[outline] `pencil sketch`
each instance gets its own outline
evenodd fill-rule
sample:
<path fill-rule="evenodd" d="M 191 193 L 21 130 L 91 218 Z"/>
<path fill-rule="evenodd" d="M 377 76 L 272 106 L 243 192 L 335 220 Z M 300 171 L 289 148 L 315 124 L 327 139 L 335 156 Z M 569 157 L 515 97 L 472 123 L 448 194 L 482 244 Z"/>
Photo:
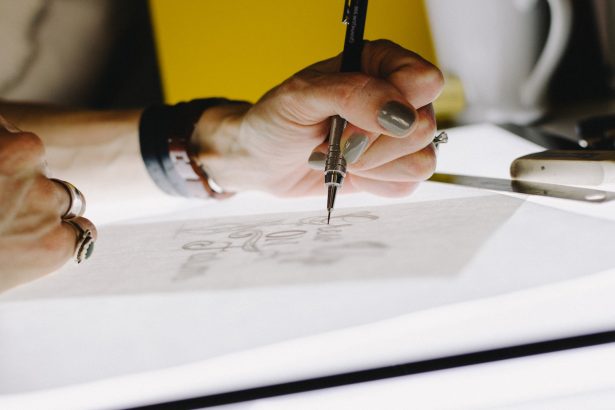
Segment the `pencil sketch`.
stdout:
<path fill-rule="evenodd" d="M 181 249 L 193 252 L 182 266 L 175 279 L 180 280 L 191 278 L 205 273 L 220 259 L 252 255 L 252 263 L 273 262 L 284 264 L 321 265 L 340 263 L 349 257 L 371 258 L 381 256 L 388 247 L 384 242 L 373 240 L 344 241 L 345 231 L 357 224 L 374 222 L 378 220 L 378 216 L 369 211 L 360 211 L 342 213 L 331 218 L 331 223 L 327 224 L 327 218 L 323 216 L 308 217 L 295 220 L 291 219 L 275 219 L 246 224 L 228 223 L 200 227 L 190 223 L 185 225 L 176 232 L 175 237 L 201 238 L 184 244 Z M 305 242 L 310 242 L 315 245 L 311 247 Z"/>
<path fill-rule="evenodd" d="M 105 226 L 100 229 L 96 252 L 86 265 L 75 267 L 69 265 L 60 272 L 4 295 L 0 299 L 164 293 L 173 292 L 213 292 L 219 297 L 226 291 L 259 291 L 293 287 L 292 291 L 325 290 L 343 284 L 344 289 L 365 286 L 369 289 L 392 287 L 401 299 L 389 299 L 385 303 L 418 303 L 424 291 L 433 296 L 429 300 L 434 303 L 495 294 L 598 271 L 611 267 L 615 260 L 610 244 L 615 223 L 541 206 L 503 195 L 488 195 L 363 208 L 335 210 L 330 226 L 326 225 L 324 212 L 310 212 L 154 222 Z M 375 294 L 373 302 L 379 306 L 384 302 Z"/>
<path fill-rule="evenodd" d="M 334 213 L 330 225 L 326 225 L 326 213 L 321 211 L 190 220 L 171 220 L 147 223 L 110 225 L 100 229 L 96 252 L 86 265 L 77 267 L 68 266 L 60 272 L 13 293 L 14 298 L 94 295 L 210 291 L 241 289 L 317 286 L 346 282 L 358 284 L 368 282 L 381 286 L 384 281 L 410 281 L 415 287 L 422 283 L 453 283 L 466 270 L 484 262 L 485 268 L 479 274 L 490 275 L 494 266 L 489 252 L 483 253 L 488 246 L 515 247 L 518 236 L 506 233 L 512 230 L 532 231 L 527 242 L 537 249 L 550 239 L 549 232 L 526 223 L 537 214 L 543 224 L 559 219 L 559 214 L 534 206 L 522 212 L 524 201 L 500 195 L 417 202 L 367 208 L 339 209 Z M 553 253 L 562 251 L 557 248 L 539 255 L 544 260 L 553 260 Z M 534 261 L 527 261 L 529 272 L 539 269 Z M 541 276 L 535 273 L 530 278 L 540 280 Z"/>

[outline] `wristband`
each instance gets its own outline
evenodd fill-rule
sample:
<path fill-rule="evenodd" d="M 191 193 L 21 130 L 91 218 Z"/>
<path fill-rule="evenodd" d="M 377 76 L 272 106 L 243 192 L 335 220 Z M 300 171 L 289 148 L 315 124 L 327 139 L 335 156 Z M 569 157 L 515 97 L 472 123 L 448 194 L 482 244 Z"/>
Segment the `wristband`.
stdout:
<path fill-rule="evenodd" d="M 221 98 L 208 98 L 182 102 L 173 106 L 160 104 L 153 105 L 144 110 L 141 116 L 139 131 L 141 154 L 147 170 L 150 176 L 159 188 L 168 194 L 178 196 L 222 199 L 234 194 L 223 191 L 207 173 L 198 161 L 198 154 L 190 141 L 196 124 L 204 111 L 209 108 L 220 105 L 245 103 Z"/>

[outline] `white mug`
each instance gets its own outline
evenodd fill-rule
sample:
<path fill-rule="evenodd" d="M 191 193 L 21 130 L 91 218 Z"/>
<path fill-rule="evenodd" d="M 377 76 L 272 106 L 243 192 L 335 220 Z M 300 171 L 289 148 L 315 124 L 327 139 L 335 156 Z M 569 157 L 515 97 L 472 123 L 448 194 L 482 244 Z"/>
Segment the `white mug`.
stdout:
<path fill-rule="evenodd" d="M 566 48 L 572 25 L 572 6 L 569 0 L 427 0 L 429 19 L 439 65 L 445 74 L 454 75 L 461 80 L 466 101 L 466 108 L 459 118 L 460 122 L 512 122 L 518 124 L 527 124 L 535 121 L 545 114 L 547 108 L 545 98 L 549 81 Z M 550 10 L 551 20 L 547 28 L 547 3 Z"/>

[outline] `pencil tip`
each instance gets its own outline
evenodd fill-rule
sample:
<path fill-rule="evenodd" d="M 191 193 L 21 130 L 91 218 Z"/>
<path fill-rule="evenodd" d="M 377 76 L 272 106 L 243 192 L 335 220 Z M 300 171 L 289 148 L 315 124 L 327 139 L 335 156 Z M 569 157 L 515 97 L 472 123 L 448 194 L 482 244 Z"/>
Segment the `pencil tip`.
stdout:
<path fill-rule="evenodd" d="M 328 224 L 330 224 L 331 210 L 330 208 L 328 211 L 327 225 Z"/>

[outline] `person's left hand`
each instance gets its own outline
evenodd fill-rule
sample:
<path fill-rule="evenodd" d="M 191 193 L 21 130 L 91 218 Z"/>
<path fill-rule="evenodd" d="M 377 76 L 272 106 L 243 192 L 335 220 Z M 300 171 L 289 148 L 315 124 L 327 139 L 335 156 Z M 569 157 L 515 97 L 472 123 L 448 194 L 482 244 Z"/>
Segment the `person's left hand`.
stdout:
<path fill-rule="evenodd" d="M 26 282 L 33 280 L 56 270 L 74 256 L 78 245 L 87 245 L 82 241 L 84 232 L 88 232 L 92 239 L 87 246 L 92 246 L 97 234 L 95 226 L 88 219 L 78 216 L 66 220 L 63 216 L 71 207 L 70 195 L 61 183 L 47 177 L 45 172 L 44 151 L 43 143 L 37 135 L 19 130 L 0 115 L 0 292 Z"/>
<path fill-rule="evenodd" d="M 308 195 L 324 192 L 323 171 L 308 167 L 308 158 L 320 165 L 327 149 L 326 139 L 329 129 L 329 117 L 338 114 L 349 122 L 342 136 L 342 146 L 347 148 L 348 173 L 342 192 L 364 191 L 387 196 L 405 195 L 413 191 L 419 182 L 430 177 L 435 168 L 435 150 L 432 142 L 436 128 L 432 103 L 443 87 L 443 76 L 436 67 L 418 55 L 386 40 L 364 43 L 361 73 L 339 73 L 341 56 L 315 64 L 301 71 L 267 93 L 254 106 L 229 106 L 207 111 L 197 127 L 197 137 L 202 150 L 201 160 L 213 178 L 223 189 L 231 191 L 260 190 L 284 196 Z"/>

